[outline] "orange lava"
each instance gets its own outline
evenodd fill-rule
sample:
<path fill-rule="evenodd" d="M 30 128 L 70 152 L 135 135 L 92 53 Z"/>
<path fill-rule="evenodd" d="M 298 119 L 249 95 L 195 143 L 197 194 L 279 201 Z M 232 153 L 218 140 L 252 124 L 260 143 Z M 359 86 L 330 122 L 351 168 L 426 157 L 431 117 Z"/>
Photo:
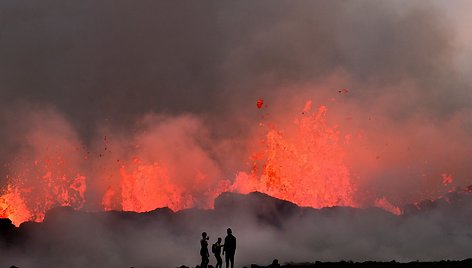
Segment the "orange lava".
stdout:
<path fill-rule="evenodd" d="M 0 218 L 8 218 L 17 226 L 23 222 L 33 219 L 33 216 L 25 203 L 25 200 L 23 199 L 21 191 L 16 187 L 9 184 L 6 189 L 2 196 L 0 196 Z"/>
<path fill-rule="evenodd" d="M 17 226 L 23 222 L 28 221 L 42 221 L 46 211 L 54 207 L 61 206 L 70 206 L 76 209 L 81 209 L 85 203 L 86 181 L 86 177 L 79 174 L 72 175 L 67 173 L 64 162 L 62 158 L 48 158 L 43 161 L 35 161 L 33 165 L 23 171 L 21 175 L 9 179 L 6 189 L 4 189 L 0 198 L 0 218 L 9 218 Z"/>
<path fill-rule="evenodd" d="M 120 209 L 127 211 L 146 212 L 161 207 L 168 207 L 175 210 L 191 207 L 193 203 L 191 197 L 186 194 L 183 187 L 179 187 L 171 181 L 168 175 L 167 169 L 157 163 L 147 164 L 143 163 L 136 157 L 129 166 L 122 165 L 119 171 L 121 178 L 119 189 L 114 191 L 111 186 L 106 192 L 102 201 L 105 210 Z M 116 206 L 110 199 L 119 192 L 119 197 L 121 208 Z"/>
<path fill-rule="evenodd" d="M 337 205 L 350 206 L 355 206 L 353 199 L 353 186 L 350 180 L 349 170 L 344 162 L 344 150 L 341 143 L 340 134 L 336 127 L 329 125 L 326 118 L 327 108 L 322 105 L 317 112 L 309 113 L 310 102 L 306 104 L 303 115 L 295 121 L 296 133 L 291 136 L 285 135 L 283 131 L 274 128 L 269 128 L 264 143 L 264 149 L 260 152 L 253 155 L 253 168 L 250 174 L 240 172 L 231 188 L 235 191 L 246 193 L 252 191 L 259 191 L 275 197 L 293 202 L 301 206 L 308 206 L 317 208 Z"/>
<path fill-rule="evenodd" d="M 441 173 L 442 181 L 444 186 L 447 186 L 453 182 L 453 178 L 451 174 L 443 173 L 442 175 Z"/>
<path fill-rule="evenodd" d="M 383 209 L 391 213 L 396 215 L 400 215 L 401 214 L 401 210 L 400 208 L 393 205 L 384 197 L 382 198 L 380 198 L 376 199 L 374 204 L 375 206 Z"/>
<path fill-rule="evenodd" d="M 100 154 L 96 161 L 88 156 L 84 158 L 78 149 L 72 152 L 57 150 L 53 152 L 47 150 L 36 152 L 41 157 L 36 160 L 30 158 L 15 164 L 5 186 L 0 193 L 0 218 L 9 217 L 16 226 L 26 221 L 42 221 L 46 211 L 56 206 L 70 206 L 76 209 L 83 209 L 85 202 L 87 186 L 94 188 L 92 193 L 101 193 L 101 204 L 91 204 L 91 207 L 100 207 L 104 210 L 118 210 L 142 212 L 149 211 L 162 207 L 168 207 L 175 211 L 192 207 L 211 208 L 215 197 L 225 191 L 245 193 L 257 191 L 304 206 L 317 208 L 333 206 L 359 206 L 355 200 L 356 188 L 350 177 L 350 171 L 345 161 L 346 145 L 352 137 L 348 134 L 341 134 L 338 128 L 327 121 L 328 108 L 322 105 L 315 111 L 311 111 L 311 104 L 309 100 L 293 124 L 284 128 L 262 123 L 259 125 L 266 128 L 262 146 L 249 157 L 251 163 L 247 170 L 236 173 L 235 178 L 231 180 L 217 178 L 215 170 L 210 171 L 213 162 L 204 157 L 206 152 L 198 147 L 191 150 L 185 147 L 184 153 L 169 152 L 176 146 L 187 146 L 185 142 L 178 138 L 165 143 L 167 147 L 158 146 L 149 149 L 159 136 L 146 136 L 145 141 L 150 142 L 138 148 L 149 148 L 144 151 L 137 150 L 129 152 L 125 150 L 125 144 L 118 144 L 118 151 L 125 152 L 108 162 L 105 157 L 114 157 L 107 137 L 105 147 L 106 154 Z M 96 174 L 93 183 L 87 183 L 86 178 L 83 174 L 88 174 L 90 161 L 105 170 L 107 174 Z M 375 200 L 375 205 L 398 215 L 401 211 L 383 198 Z M 452 183 L 452 175 L 443 174 L 443 184 Z M 178 134 L 176 126 L 172 125 L 173 134 Z M 262 107 L 262 99 L 257 102 L 257 108 Z M 193 164 L 192 168 L 186 167 L 186 163 Z M 160 159 L 157 154 L 167 156 Z"/>
<path fill-rule="evenodd" d="M 227 189 L 227 181 L 222 180 L 216 185 L 207 184 L 207 179 L 203 173 L 196 173 L 193 179 L 193 185 L 185 185 L 178 183 L 175 178 L 171 178 L 167 169 L 158 163 L 143 163 L 139 158 L 135 157 L 129 164 L 122 165 L 119 171 L 120 175 L 120 183 L 118 187 L 109 186 L 102 200 L 102 205 L 105 210 L 119 210 L 141 212 L 145 212 L 153 210 L 157 208 L 168 207 L 175 211 L 193 207 L 208 208 L 212 208 L 212 202 L 216 196 Z"/>

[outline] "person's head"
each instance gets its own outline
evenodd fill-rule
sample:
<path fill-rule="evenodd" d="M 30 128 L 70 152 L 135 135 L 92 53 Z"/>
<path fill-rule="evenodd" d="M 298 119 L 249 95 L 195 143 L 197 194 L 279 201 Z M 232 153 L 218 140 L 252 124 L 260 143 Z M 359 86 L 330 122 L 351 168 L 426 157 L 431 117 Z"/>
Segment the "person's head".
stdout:
<path fill-rule="evenodd" d="M 232 234 L 232 232 L 231 228 L 228 228 L 227 231 L 228 236 L 230 234 Z"/>
<path fill-rule="evenodd" d="M 221 237 L 217 237 L 219 238 L 217 239 L 218 243 L 221 243 L 222 239 Z"/>
<path fill-rule="evenodd" d="M 205 232 L 202 233 L 202 238 L 206 238 L 207 237 L 207 233 Z"/>

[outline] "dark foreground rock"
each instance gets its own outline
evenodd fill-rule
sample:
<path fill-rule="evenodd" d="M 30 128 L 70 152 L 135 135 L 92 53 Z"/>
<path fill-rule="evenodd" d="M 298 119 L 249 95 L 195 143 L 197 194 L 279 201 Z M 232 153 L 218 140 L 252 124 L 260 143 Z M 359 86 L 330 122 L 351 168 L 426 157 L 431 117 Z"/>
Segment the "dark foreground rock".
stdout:
<path fill-rule="evenodd" d="M 419 261 L 405 263 L 401 263 L 393 261 L 389 262 L 374 262 L 370 261 L 366 262 L 348 262 L 344 261 L 340 262 L 320 262 L 310 263 L 288 264 L 284 264 L 278 267 L 287 268 L 319 268 L 325 267 L 360 268 L 393 268 L 397 267 L 406 268 L 461 268 L 472 267 L 472 259 L 468 259 L 460 261 L 451 261 L 425 262 L 417 262 Z M 264 266 L 254 264 L 249 267 L 252 268 L 270 268 L 275 267 L 270 265 Z"/>

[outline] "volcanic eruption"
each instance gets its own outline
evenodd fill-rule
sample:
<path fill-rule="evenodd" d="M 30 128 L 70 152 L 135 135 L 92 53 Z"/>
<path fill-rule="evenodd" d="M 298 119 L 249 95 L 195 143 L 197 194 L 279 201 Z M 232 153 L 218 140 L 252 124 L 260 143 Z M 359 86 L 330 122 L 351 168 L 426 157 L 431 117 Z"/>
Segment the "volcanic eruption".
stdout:
<path fill-rule="evenodd" d="M 237 264 L 268 263 L 277 257 L 282 262 L 359 260 L 366 261 L 463 259 L 471 256 L 466 249 L 472 247 L 470 218 L 471 150 L 472 120 L 470 62 L 466 60 L 472 55 L 467 0 L 451 6 L 435 0 L 427 4 L 420 1 L 379 2 L 375 1 L 259 1 L 139 2 L 74 2 L 28 0 L 0 5 L 0 93 L 0 172 L 1 264 L 25 267 L 116 267 L 121 266 L 166 267 L 196 263 L 199 234 L 205 230 L 215 240 L 230 226 L 238 238 Z"/>
<path fill-rule="evenodd" d="M 185 156 L 168 154 L 168 148 L 161 147 L 181 143 L 186 137 L 165 138 L 164 144 L 155 141 L 160 139 L 159 130 L 150 130 L 151 134 L 138 134 L 136 148 L 131 149 L 126 155 L 114 155 L 112 151 L 116 145 L 122 148 L 122 144 L 112 145 L 113 141 L 104 136 L 103 151 L 92 157 L 83 148 L 68 141 L 58 143 L 59 138 L 55 138 L 53 142 L 45 138 L 48 134 L 39 130 L 31 134 L 31 145 L 37 150 L 31 156 L 19 155 L 19 162 L 12 166 L 5 192 L 0 198 L 2 211 L 1 217 L 10 218 L 16 226 L 28 220 L 42 221 L 47 210 L 59 206 L 69 206 L 79 210 L 84 206 L 87 187 L 86 176 L 89 162 L 109 158 L 101 163 L 99 173 L 90 175 L 103 178 L 94 185 L 107 185 L 100 202 L 103 210 L 118 210 L 144 212 L 167 206 L 175 211 L 193 207 L 211 208 L 215 197 L 226 191 L 245 193 L 257 191 L 304 206 L 319 208 L 335 206 L 356 206 L 354 199 L 355 195 L 348 168 L 344 161 L 345 150 L 342 145 L 348 141 L 340 138 L 339 130 L 327 122 L 327 106 L 321 106 L 314 112 L 310 111 L 310 101 L 308 101 L 301 116 L 291 126 L 297 130 L 286 132 L 269 123 L 261 123 L 261 128 L 266 129 L 261 141 L 260 150 L 251 154 L 248 158 L 251 162 L 249 171 L 237 171 L 235 179 L 212 178 L 211 169 L 197 169 L 207 165 L 211 167 L 211 163 L 205 163 L 198 148 L 183 144 Z M 191 161 L 197 161 L 196 169 L 182 172 L 178 169 L 185 165 L 180 159 L 175 163 L 170 161 L 183 157 Z M 175 124 L 188 119 L 172 119 L 170 132 Z M 188 180 L 182 181 L 178 178 L 183 174 L 192 177 Z M 191 125 L 186 131 L 193 131 Z M 181 135 L 175 132 L 168 135 Z M 53 129 L 47 126 L 47 132 Z M 108 160 L 116 158 L 116 162 Z"/>

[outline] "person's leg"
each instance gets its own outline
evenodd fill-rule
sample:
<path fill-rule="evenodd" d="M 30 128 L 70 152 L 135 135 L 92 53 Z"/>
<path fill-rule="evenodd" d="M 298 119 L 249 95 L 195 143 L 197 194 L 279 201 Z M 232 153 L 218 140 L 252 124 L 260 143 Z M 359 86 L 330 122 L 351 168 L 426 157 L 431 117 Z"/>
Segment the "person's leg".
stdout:
<path fill-rule="evenodd" d="M 217 263 L 215 268 L 222 268 L 222 259 L 220 255 L 215 255 L 217 262 Z"/>
<path fill-rule="evenodd" d="M 230 267 L 229 266 L 229 255 L 228 252 L 225 256 L 225 258 L 226 268 Z"/>
<path fill-rule="evenodd" d="M 231 255 L 230 258 L 231 264 L 231 268 L 234 268 L 234 255 Z"/>
<path fill-rule="evenodd" d="M 209 259 L 208 256 L 205 256 L 205 263 L 204 267 L 207 268 L 209 263 Z"/>

